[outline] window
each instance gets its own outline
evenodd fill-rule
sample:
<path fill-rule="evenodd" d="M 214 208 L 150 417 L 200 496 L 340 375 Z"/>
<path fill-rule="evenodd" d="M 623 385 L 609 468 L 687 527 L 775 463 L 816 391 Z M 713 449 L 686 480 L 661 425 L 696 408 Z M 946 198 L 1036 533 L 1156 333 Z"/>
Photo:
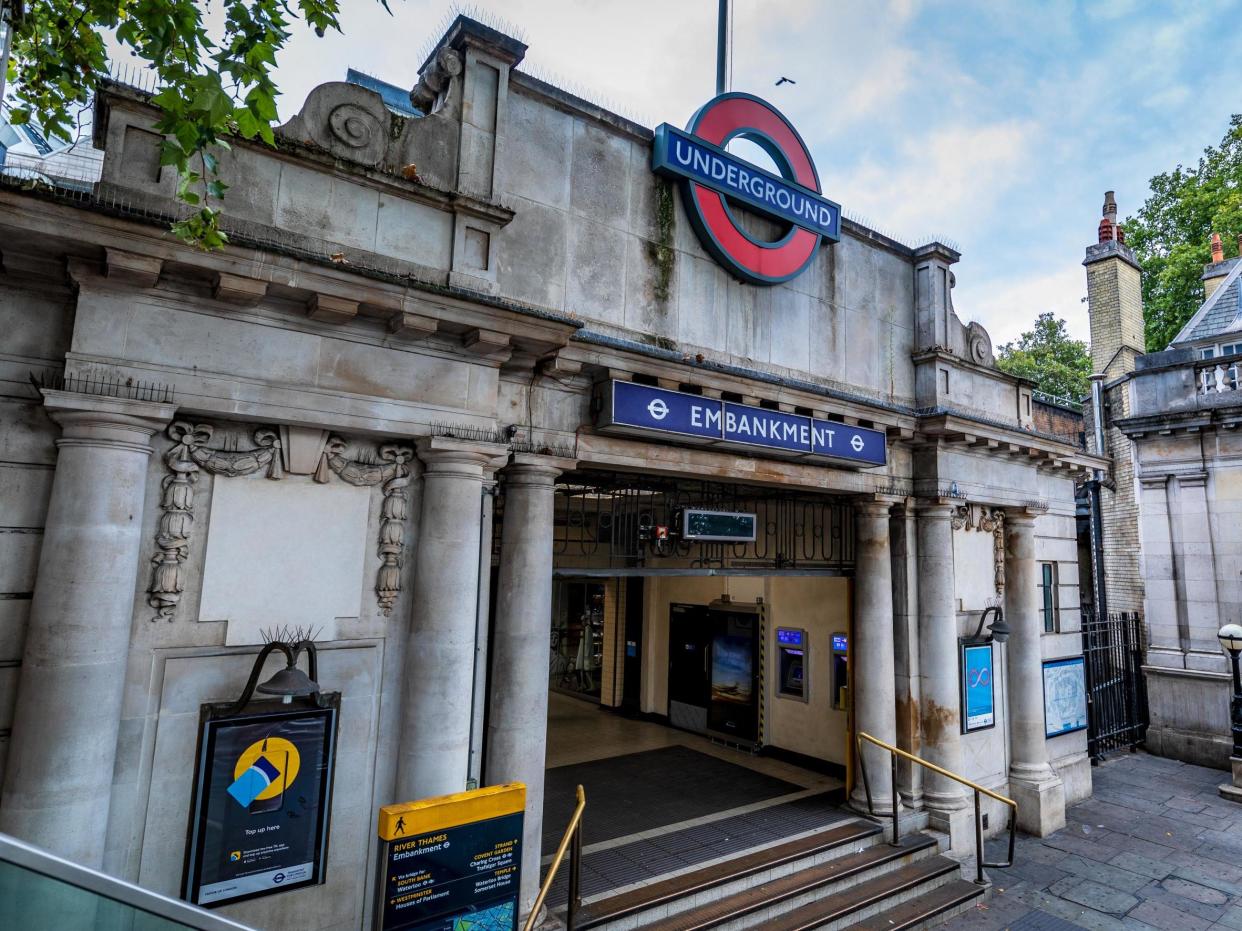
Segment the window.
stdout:
<path fill-rule="evenodd" d="M 1041 609 L 1044 632 L 1049 633 L 1057 632 L 1059 626 L 1057 588 L 1057 568 L 1055 563 L 1041 563 Z"/>

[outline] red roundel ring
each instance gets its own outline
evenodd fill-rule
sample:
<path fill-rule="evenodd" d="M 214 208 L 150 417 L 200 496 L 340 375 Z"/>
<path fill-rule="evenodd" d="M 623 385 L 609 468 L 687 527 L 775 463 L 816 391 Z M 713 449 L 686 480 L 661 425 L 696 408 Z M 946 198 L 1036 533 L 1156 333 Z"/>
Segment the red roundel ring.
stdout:
<path fill-rule="evenodd" d="M 780 241 L 767 243 L 754 239 L 737 224 L 723 195 L 695 181 L 686 181 L 683 191 L 689 216 L 703 240 L 720 261 L 731 267 L 745 280 L 760 284 L 773 284 L 789 280 L 801 273 L 814 257 L 821 240 L 820 234 L 796 226 Z M 687 127 L 688 132 L 723 149 L 732 138 L 742 136 L 762 146 L 780 167 L 783 177 L 821 194 L 819 178 L 807 146 L 787 119 L 767 102 L 746 93 L 729 93 L 714 98 L 696 113 Z"/>

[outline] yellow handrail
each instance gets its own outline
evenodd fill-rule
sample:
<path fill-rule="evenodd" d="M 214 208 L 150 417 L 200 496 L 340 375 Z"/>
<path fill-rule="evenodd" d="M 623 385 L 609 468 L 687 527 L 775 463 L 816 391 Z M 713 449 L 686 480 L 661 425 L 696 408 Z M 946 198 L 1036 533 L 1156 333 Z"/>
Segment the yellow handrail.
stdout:
<path fill-rule="evenodd" d="M 576 791 L 577 801 L 575 809 L 551 863 L 551 867 L 544 881 L 525 923 L 523 931 L 532 931 L 540 911 L 575 832 L 579 825 L 586 805 L 585 794 L 582 785 L 578 785 Z M 570 890 L 570 895 L 574 895 L 574 890 Z"/>
<path fill-rule="evenodd" d="M 932 763 L 872 736 L 864 732 L 858 732 L 858 737 L 901 757 L 924 767 L 940 775 L 955 781 L 1016 810 L 1017 802 Z"/>
<path fill-rule="evenodd" d="M 897 759 L 902 758 L 967 787 L 974 791 L 976 884 L 987 885 L 984 868 L 1007 868 L 1013 866 L 1018 807 L 1015 801 L 895 746 L 863 732 L 857 732 L 856 737 L 858 749 L 858 763 L 866 795 L 868 812 L 874 817 L 891 817 L 893 824 L 892 846 L 901 846 L 901 835 L 899 821 L 901 806 L 898 798 L 897 781 Z M 984 861 L 984 847 L 980 796 L 986 796 L 1011 808 L 1008 835 L 1008 862 L 989 863 Z M 890 814 L 884 815 L 875 813 L 862 747 L 863 740 L 888 752 L 891 772 L 893 800 Z"/>

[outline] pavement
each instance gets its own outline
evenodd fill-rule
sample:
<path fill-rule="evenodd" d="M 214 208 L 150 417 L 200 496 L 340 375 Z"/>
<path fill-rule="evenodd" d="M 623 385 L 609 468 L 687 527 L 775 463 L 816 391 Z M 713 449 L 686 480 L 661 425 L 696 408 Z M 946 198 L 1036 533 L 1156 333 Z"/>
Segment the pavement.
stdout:
<path fill-rule="evenodd" d="M 1242 805 L 1220 798 L 1216 786 L 1228 780 L 1228 773 L 1140 753 L 1121 754 L 1093 769 L 1094 796 L 1068 810 L 1066 828 L 1046 838 L 1018 837 L 1013 868 L 988 871 L 995 886 L 991 898 L 942 926 L 957 931 L 1056 931 L 1060 929 L 1161 929 L 1165 931 L 1242 930 Z M 999 840 L 988 843 L 989 859 L 1003 859 L 1005 850 Z"/>

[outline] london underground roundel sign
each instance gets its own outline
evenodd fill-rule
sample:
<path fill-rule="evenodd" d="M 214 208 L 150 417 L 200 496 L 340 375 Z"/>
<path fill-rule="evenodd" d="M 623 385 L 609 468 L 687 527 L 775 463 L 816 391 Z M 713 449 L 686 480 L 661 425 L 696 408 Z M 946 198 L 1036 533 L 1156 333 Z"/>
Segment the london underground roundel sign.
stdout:
<path fill-rule="evenodd" d="M 822 196 L 819 178 L 807 146 L 787 119 L 768 102 L 746 93 L 727 93 L 714 98 L 695 114 L 684 132 L 666 123 L 657 128 L 653 148 L 653 171 L 681 181 L 684 206 L 706 250 L 738 277 L 753 284 L 775 284 L 793 279 L 810 264 L 822 239 L 836 242 L 840 237 L 840 205 Z M 760 240 L 745 229 L 734 215 L 730 200 L 788 226 L 788 231 L 774 241 Z M 744 138 L 760 146 L 779 168 L 779 176 L 725 151 L 727 145 L 735 138 Z"/>

